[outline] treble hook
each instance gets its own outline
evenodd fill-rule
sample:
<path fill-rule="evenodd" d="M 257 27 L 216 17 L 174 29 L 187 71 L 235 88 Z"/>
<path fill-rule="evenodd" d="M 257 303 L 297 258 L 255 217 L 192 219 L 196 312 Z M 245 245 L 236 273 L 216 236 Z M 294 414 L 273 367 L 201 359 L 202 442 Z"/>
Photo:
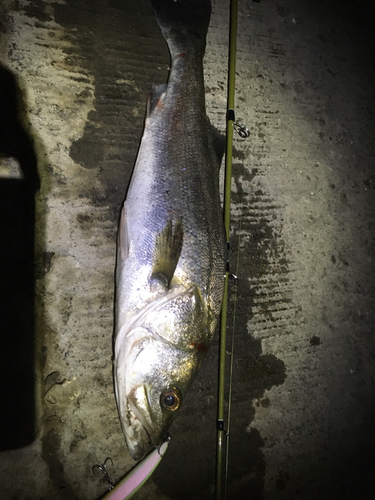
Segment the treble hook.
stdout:
<path fill-rule="evenodd" d="M 98 477 L 96 472 L 95 471 L 99 470 L 103 475 L 107 483 L 109 491 L 110 491 L 114 488 L 115 484 L 111 477 L 109 475 L 107 469 L 107 461 L 110 461 L 113 467 L 113 462 L 111 458 L 112 457 L 107 457 L 104 462 L 103 464 L 97 464 L 92 467 L 92 470 L 94 474 Z"/>

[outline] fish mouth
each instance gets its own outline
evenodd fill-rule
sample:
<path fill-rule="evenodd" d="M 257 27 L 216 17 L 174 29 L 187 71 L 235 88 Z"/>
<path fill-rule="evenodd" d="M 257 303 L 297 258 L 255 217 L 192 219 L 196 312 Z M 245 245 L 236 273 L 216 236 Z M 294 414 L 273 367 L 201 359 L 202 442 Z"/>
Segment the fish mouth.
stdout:
<path fill-rule="evenodd" d="M 126 380 L 132 378 L 131 374 L 133 363 L 126 365 L 124 352 L 120 352 L 116 362 L 114 374 L 115 378 L 115 390 L 118 407 L 121 426 L 124 434 L 129 452 L 132 458 L 137 461 L 141 460 L 146 454 L 154 448 L 160 445 L 166 433 L 166 427 L 163 423 L 162 410 L 158 400 L 153 402 L 151 396 L 151 387 L 146 386 L 143 382 L 138 385 L 131 387 L 131 383 L 127 386 Z"/>
<path fill-rule="evenodd" d="M 129 452 L 134 460 L 140 460 L 152 449 L 159 446 L 163 439 L 166 432 L 162 423 L 161 409 L 159 410 L 151 408 L 146 389 L 143 385 L 131 391 L 126 400 L 126 418 L 121 420 Z"/>
<path fill-rule="evenodd" d="M 127 425 L 122 424 L 127 445 L 130 454 L 132 458 L 136 461 L 143 459 L 144 457 L 154 446 L 152 442 L 151 437 L 146 427 L 142 425 L 137 417 L 129 407 L 127 410 Z"/>

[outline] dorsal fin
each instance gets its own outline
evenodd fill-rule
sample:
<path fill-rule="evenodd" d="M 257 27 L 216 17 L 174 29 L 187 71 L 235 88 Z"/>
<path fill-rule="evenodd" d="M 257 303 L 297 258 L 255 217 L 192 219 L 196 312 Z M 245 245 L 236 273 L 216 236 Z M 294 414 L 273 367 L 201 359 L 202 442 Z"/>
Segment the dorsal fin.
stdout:
<path fill-rule="evenodd" d="M 152 269 L 151 280 L 152 284 L 156 282 L 160 284 L 165 288 L 168 288 L 172 279 L 181 254 L 183 239 L 183 228 L 181 220 L 177 220 L 172 229 L 172 220 L 169 220 L 163 230 L 159 232 L 156 238 Z"/>

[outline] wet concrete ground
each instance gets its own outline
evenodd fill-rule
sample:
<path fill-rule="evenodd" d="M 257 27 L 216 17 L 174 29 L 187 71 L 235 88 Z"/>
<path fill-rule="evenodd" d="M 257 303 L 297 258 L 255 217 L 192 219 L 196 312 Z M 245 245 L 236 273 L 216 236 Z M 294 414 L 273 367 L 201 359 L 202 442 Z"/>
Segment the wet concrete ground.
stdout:
<path fill-rule="evenodd" d="M 374 309 L 374 190 L 375 186 L 374 119 L 374 9 L 372 1 L 240 1 L 236 85 L 236 116 L 250 128 L 250 139 L 234 138 L 231 268 L 239 277 L 231 286 L 228 332 L 235 331 L 228 481 L 228 499 L 303 500 L 317 499 L 366 500 L 375 498 Z M 110 473 L 117 481 L 134 463 L 128 455 L 119 423 L 112 384 L 112 337 L 115 248 L 117 220 L 142 133 L 146 98 L 152 86 L 167 80 L 169 55 L 148 1 L 88 0 L 7 0 L 0 5 L 1 102 L 0 139 L 0 171 L 2 250 L 1 291 L 2 315 L 0 499 L 9 500 L 86 500 L 100 498 L 107 486 L 92 473 L 92 466 L 111 456 Z M 184 403 L 184 408 L 171 429 L 172 439 L 169 450 L 155 474 L 134 499 L 210 499 L 214 491 L 217 337 L 207 360 Z M 213 124 L 221 131 L 225 130 L 228 4 L 223 0 L 214 2 L 205 60 L 207 111 Z M 34 155 L 37 159 L 41 188 L 35 199 L 35 227 L 33 223 Z M 19 93 L 19 117 L 14 92 Z M 33 309 L 32 288 L 36 298 Z"/>

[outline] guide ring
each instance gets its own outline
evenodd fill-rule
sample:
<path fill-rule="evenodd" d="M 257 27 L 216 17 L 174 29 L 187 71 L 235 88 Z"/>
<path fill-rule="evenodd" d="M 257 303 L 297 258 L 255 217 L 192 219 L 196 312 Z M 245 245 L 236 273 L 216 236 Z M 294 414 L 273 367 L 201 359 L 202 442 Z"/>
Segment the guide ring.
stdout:
<path fill-rule="evenodd" d="M 233 125 L 234 129 L 239 135 L 242 138 L 246 138 L 250 136 L 250 132 L 246 126 L 238 122 L 235 122 Z"/>

